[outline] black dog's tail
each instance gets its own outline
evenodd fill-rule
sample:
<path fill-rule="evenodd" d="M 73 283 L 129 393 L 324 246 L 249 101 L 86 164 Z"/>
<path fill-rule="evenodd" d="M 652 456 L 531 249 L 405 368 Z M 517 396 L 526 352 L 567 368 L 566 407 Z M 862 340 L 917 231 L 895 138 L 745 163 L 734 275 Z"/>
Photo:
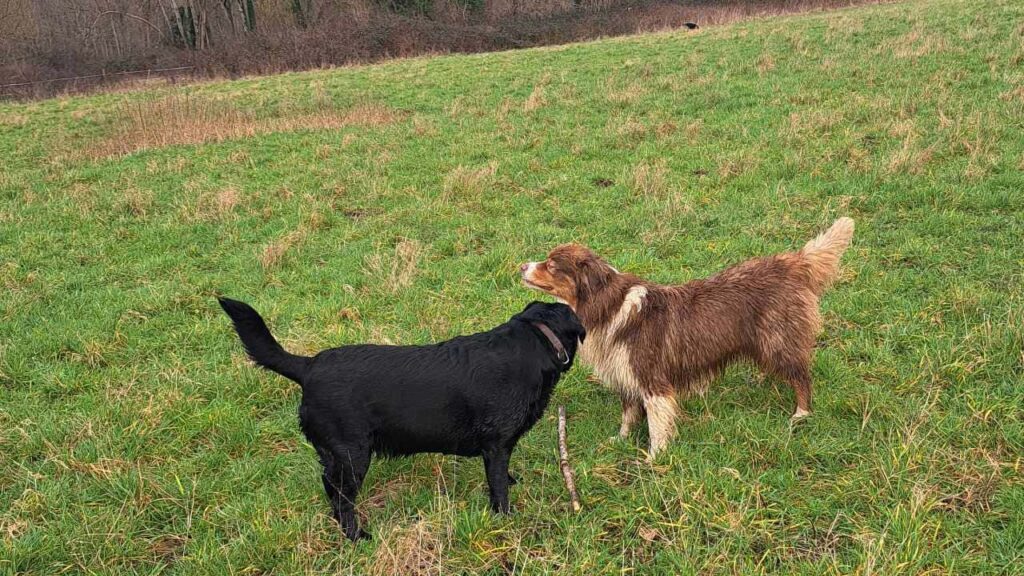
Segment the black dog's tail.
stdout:
<path fill-rule="evenodd" d="M 225 298 L 218 298 L 220 305 L 232 320 L 234 327 L 244 346 L 248 355 L 256 364 L 295 381 L 301 385 L 311 359 L 307 357 L 291 354 L 284 350 L 272 335 L 260 315 L 250 306 L 242 302 Z"/>

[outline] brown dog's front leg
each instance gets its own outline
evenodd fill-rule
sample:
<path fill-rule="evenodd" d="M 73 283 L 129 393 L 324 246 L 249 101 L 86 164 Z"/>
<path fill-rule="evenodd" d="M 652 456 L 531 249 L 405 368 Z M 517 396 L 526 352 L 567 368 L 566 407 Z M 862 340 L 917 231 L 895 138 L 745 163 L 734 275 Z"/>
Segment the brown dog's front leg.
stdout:
<path fill-rule="evenodd" d="M 674 436 L 676 431 L 677 404 L 674 395 L 657 396 L 652 395 L 644 397 L 644 404 L 647 415 L 650 437 L 650 448 L 648 454 L 648 460 L 653 461 L 659 452 L 665 448 Z"/>
<path fill-rule="evenodd" d="M 627 438 L 631 431 L 632 427 L 642 419 L 644 415 L 644 409 L 640 400 L 634 397 L 627 395 L 622 395 L 620 398 L 622 406 L 622 421 L 619 432 L 619 437 L 623 438 Z"/>

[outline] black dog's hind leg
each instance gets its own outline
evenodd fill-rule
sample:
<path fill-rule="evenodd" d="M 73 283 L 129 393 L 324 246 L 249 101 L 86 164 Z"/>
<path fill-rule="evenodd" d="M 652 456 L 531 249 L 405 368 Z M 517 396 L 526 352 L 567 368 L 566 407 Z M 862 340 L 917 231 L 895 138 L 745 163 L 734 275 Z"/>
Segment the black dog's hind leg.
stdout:
<path fill-rule="evenodd" d="M 335 464 L 333 455 L 328 451 L 319 447 L 316 447 L 319 458 L 323 468 L 321 476 L 323 487 L 328 500 L 332 508 L 332 513 L 335 519 L 340 523 L 340 508 L 339 504 L 341 479 L 340 470 Z"/>
<path fill-rule="evenodd" d="M 341 506 L 342 504 L 341 523 L 349 540 L 370 539 L 370 534 L 359 528 L 358 521 L 355 511 L 356 498 L 364 479 L 370 463 L 370 452 L 368 447 L 358 447 L 336 452 L 336 458 L 340 460 L 342 476 Z"/>
<path fill-rule="evenodd" d="M 358 448 L 339 448 L 320 456 L 324 466 L 322 478 L 325 491 L 331 503 L 334 515 L 345 535 L 349 540 L 369 539 L 370 535 L 359 527 L 358 519 L 355 512 L 356 497 L 363 481 L 370 462 L 369 450 Z"/>
<path fill-rule="evenodd" d="M 508 449 L 495 447 L 484 451 L 483 455 L 485 470 L 489 488 L 491 509 L 498 513 L 510 513 L 510 508 L 508 497 L 508 489 L 510 477 L 508 466 L 510 455 Z"/>

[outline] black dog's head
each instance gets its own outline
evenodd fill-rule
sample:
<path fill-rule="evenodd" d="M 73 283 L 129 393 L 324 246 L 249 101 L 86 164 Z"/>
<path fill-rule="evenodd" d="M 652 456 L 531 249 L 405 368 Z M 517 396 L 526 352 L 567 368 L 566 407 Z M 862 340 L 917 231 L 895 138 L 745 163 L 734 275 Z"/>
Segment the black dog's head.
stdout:
<path fill-rule="evenodd" d="M 542 324 L 546 326 L 557 336 L 568 355 L 569 362 L 565 363 L 563 370 L 568 370 L 571 366 L 579 344 L 583 342 L 586 336 L 586 330 L 570 307 L 564 304 L 557 304 L 534 301 L 527 305 L 522 312 L 512 318 L 527 322 Z"/>

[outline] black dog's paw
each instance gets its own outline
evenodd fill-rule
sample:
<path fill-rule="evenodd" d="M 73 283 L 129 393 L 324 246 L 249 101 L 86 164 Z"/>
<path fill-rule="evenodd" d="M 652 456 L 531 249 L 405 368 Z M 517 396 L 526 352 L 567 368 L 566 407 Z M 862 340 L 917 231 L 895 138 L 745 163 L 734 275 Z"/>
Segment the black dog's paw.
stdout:
<path fill-rule="evenodd" d="M 372 535 L 361 528 L 354 532 L 345 530 L 343 532 L 346 538 L 354 543 L 363 540 L 369 541 L 372 540 Z"/>
<path fill-rule="evenodd" d="M 510 515 L 514 513 L 514 509 L 509 503 L 493 504 L 492 502 L 491 509 L 492 513 L 498 515 Z"/>
<path fill-rule="evenodd" d="M 519 482 L 518 481 L 509 471 L 508 476 L 508 484 L 509 486 L 513 486 L 517 484 Z"/>

